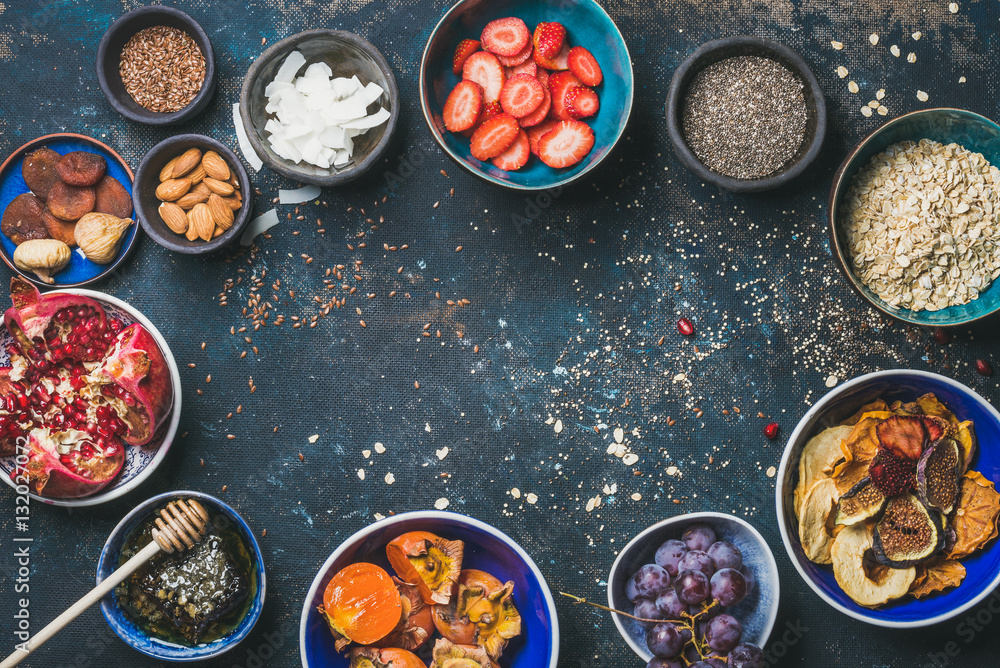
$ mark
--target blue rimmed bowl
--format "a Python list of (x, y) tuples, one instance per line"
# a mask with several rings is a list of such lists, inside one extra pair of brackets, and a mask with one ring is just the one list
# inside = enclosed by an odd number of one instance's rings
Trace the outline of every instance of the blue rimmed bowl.
[(221, 528), (232, 528), (240, 536), (251, 557), (252, 599), (241, 621), (230, 633), (212, 642), (190, 647), (164, 641), (151, 636), (133, 624), (119, 607), (115, 593), (108, 594), (101, 602), (101, 610), (110, 627), (126, 643), (143, 654), (163, 661), (180, 662), (200, 661), (221, 655), (233, 648), (250, 633), (262, 612), (266, 588), (265, 566), (262, 553), (251, 529), (234, 509), (215, 497), (195, 491), (174, 491), (155, 496), (141, 504), (123, 518), (110, 535), (102, 551), (98, 565), (97, 578), (98, 584), (117, 568), (121, 551), (130, 533), (143, 522), (150, 518), (156, 510), (175, 499), (195, 499), (203, 505), (210, 515), (210, 522)]
[[(121, 156), (105, 144), (87, 136), (70, 133), (60, 133), (38, 137), (13, 152), (0, 167), (0, 215), (5, 211), (16, 196), (30, 192), (22, 177), (22, 167), (25, 156), (38, 149), (46, 147), (62, 155), (78, 150), (99, 155), (107, 161), (107, 175), (116, 179), (132, 196), (133, 172)], [(35, 274), (18, 269), (13, 262), (13, 255), (17, 245), (5, 235), (0, 234), (0, 258), (15, 273), (43, 288), (66, 287), (79, 287), (93, 283), (116, 271), (131, 251), (137, 239), (139, 225), (135, 223), (126, 230), (117, 255), (110, 264), (99, 265), (86, 258), (78, 248), (73, 249), (70, 264), (54, 276), (55, 282), (51, 284), (44, 283)]]
[(985, 117), (967, 110), (948, 108), (936, 108), (909, 113), (889, 121), (859, 142), (846, 157), (834, 177), (828, 204), (828, 220), (831, 248), (842, 272), (855, 292), (881, 312), (906, 323), (930, 327), (945, 327), (963, 325), (988, 317), (1000, 311), (1000, 280), (996, 280), (976, 300), (964, 305), (954, 306), (937, 311), (913, 311), (892, 306), (882, 300), (864, 284), (854, 272), (848, 244), (840, 222), (841, 208), (850, 190), (852, 178), (877, 155), (895, 143), (908, 140), (918, 142), (925, 138), (946, 144), (954, 142), (971, 151), (981, 153), (992, 165), (1000, 167), (1000, 125)]
[[(422, 58), (419, 83), (422, 110), (433, 137), (449, 157), (466, 170), (488, 182), (518, 190), (543, 190), (568, 185), (588, 173), (604, 160), (622, 137), (631, 113), (634, 90), (632, 65), (626, 43), (615, 23), (600, 5), (593, 0), (461, 0), (447, 12), (432, 32)], [(442, 113), (448, 95), (461, 78), (452, 72), (452, 62), (455, 49), (463, 38), (478, 39), (485, 25), (492, 20), (509, 16), (521, 18), (532, 29), (540, 22), (560, 22), (566, 27), (568, 44), (585, 46), (594, 56), (602, 68), (604, 80), (596, 89), (602, 103), (597, 116), (585, 120), (595, 132), (595, 144), (589, 155), (576, 165), (566, 169), (552, 169), (532, 155), (527, 166), (513, 173), (497, 169), (490, 161), (479, 161), (471, 156), (469, 139), (444, 129)]]
[(360, 561), (372, 563), (392, 572), (385, 553), (385, 546), (396, 537), (411, 531), (429, 531), (449, 540), (460, 540), (465, 543), (463, 567), (486, 571), (503, 582), (514, 581), (513, 597), (522, 621), (522, 634), (510, 641), (500, 662), (506, 668), (557, 668), (559, 652), (559, 626), (553, 598), (544, 577), (531, 557), (507, 535), (484, 522), (456, 513), (437, 511), (418, 511), (397, 515), (375, 523), (355, 533), (340, 545), (321, 567), (306, 596), (301, 617), (299, 642), (303, 668), (348, 668), (350, 662), (334, 648), (334, 639), (324, 618), (316, 609), (323, 603), (324, 589), (335, 574), (348, 565)]
[[(697, 512), (673, 517), (654, 524), (637, 535), (622, 549), (612, 567), (608, 577), (608, 606), (615, 609), (630, 612), (633, 607), (626, 593), (626, 585), (633, 574), (646, 564), (654, 563), (655, 553), (665, 540), (680, 539), (686, 527), (698, 523), (710, 526), (719, 540), (729, 541), (740, 549), (744, 562), (752, 571), (756, 580), (756, 587), (731, 612), (743, 625), (743, 642), (749, 642), (763, 648), (774, 626), (779, 606), (780, 592), (779, 576), (775, 559), (766, 541), (756, 529), (746, 521), (732, 515), (714, 512)], [(615, 613), (611, 613), (618, 631), (629, 646), (643, 661), (648, 662), (654, 657), (647, 647), (646, 630), (638, 622)]]
[(971, 608), (988, 596), (1000, 583), (1000, 543), (993, 541), (975, 555), (960, 560), (967, 570), (966, 579), (957, 588), (918, 600), (908, 597), (875, 610), (866, 608), (854, 602), (837, 584), (831, 567), (814, 564), (804, 554), (799, 540), (793, 498), (798, 479), (798, 462), (805, 443), (823, 429), (834, 426), (852, 415), (863, 405), (877, 399), (911, 401), (928, 392), (934, 393), (959, 419), (973, 421), (979, 445), (972, 467), (996, 485), (1000, 480), (1000, 413), (980, 395), (958, 382), (933, 373), (907, 370), (888, 370), (862, 376), (843, 384), (826, 395), (807, 412), (789, 438), (777, 476), (776, 499), (779, 528), (788, 556), (803, 579), (825, 602), (846, 615), (873, 625), (892, 628), (925, 627), (948, 620)]

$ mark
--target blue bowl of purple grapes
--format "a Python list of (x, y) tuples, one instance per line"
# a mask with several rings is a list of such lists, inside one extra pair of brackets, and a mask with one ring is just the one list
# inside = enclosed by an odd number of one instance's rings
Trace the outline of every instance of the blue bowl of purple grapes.
[(765, 540), (754, 527), (738, 517), (720, 513), (704, 512), (680, 516), (659, 522), (640, 533), (622, 550), (609, 575), (608, 594), (610, 608), (632, 614), (632, 618), (612, 612), (618, 631), (637, 655), (649, 663), (646, 668), (763, 668), (769, 663), (763, 648), (776, 620), (779, 598), (777, 564)]

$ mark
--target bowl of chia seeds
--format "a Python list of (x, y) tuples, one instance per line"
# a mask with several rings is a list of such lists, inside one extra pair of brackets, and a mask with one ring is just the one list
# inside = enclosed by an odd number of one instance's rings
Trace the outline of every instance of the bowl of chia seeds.
[(820, 151), (826, 131), (826, 105), (818, 81), (806, 63), (796, 52), (775, 41), (749, 36), (740, 36), (706, 42), (680, 64), (672, 79), (666, 107), (669, 134), (679, 159), (701, 179), (732, 192), (760, 192), (780, 187), (803, 173)]

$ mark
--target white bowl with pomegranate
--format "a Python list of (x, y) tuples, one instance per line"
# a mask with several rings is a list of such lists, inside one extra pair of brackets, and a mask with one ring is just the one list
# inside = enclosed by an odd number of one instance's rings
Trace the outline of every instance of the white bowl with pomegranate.
[(177, 365), (163, 337), (147, 318), (125, 302), (100, 292), (78, 289), (40, 293), (33, 285), (16, 277), (11, 284), (12, 307), (4, 313), (4, 327), (0, 329), (0, 476), (19, 493), (41, 502), (64, 506), (89, 506), (115, 499), (140, 486), (165, 457), (178, 427), (180, 412), (180, 378)]

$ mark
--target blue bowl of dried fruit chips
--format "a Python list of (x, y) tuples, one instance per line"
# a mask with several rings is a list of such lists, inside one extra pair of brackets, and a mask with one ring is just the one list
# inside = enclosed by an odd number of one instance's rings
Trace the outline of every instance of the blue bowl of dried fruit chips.
[[(888, 370), (858, 377), (830, 391), (805, 414), (790, 437), (777, 474), (776, 501), (779, 527), (787, 553), (802, 578), (821, 599), (844, 614), (870, 624), (892, 628), (913, 628), (933, 625), (955, 617), (980, 603), (1000, 585), (1000, 546), (995, 539), (996, 513), (1000, 513), (1000, 498), (994, 487), (1000, 480), (1000, 451), (994, 445), (1000, 442), (1000, 414), (986, 399), (957, 381), (932, 373), (908, 370)], [(837, 580), (833, 565), (814, 563), (806, 554), (802, 538), (812, 545), (814, 531), (800, 532), (800, 522), (796, 515), (796, 493), (801, 471), (821, 471), (816, 475), (807, 474), (805, 486), (814, 487), (831, 467), (801, 467), (802, 454), (807, 447), (820, 447), (817, 437), (828, 430), (839, 426), (880, 398), (891, 406), (895, 401), (919, 403), (922, 414), (951, 414), (959, 421), (972, 423), (972, 457), (966, 475), (960, 479), (960, 494), (975, 492), (977, 510), (960, 498), (945, 524), (957, 531), (956, 516), (969, 517), (969, 523), (962, 525), (963, 540), (975, 541), (964, 545), (970, 548), (984, 540), (969, 556), (956, 557), (965, 572), (963, 579), (954, 577), (960, 572), (953, 564), (931, 575), (942, 583), (950, 581), (951, 585), (917, 599), (892, 578), (891, 570), (873, 567), (870, 536), (860, 536), (854, 549), (842, 553), (857, 555), (856, 569), (845, 566), (841, 573), (858, 577), (845, 582), (852, 592), (869, 596), (867, 602), (904, 593), (877, 607), (860, 605)], [(831, 444), (830, 461), (841, 461), (836, 446), (844, 440), (839, 438)], [(801, 497), (800, 514), (807, 515), (803, 507), (811, 505), (808, 493)], [(833, 541), (830, 552), (841, 553), (836, 543), (848, 528), (844, 528)], [(937, 400), (933, 403), (925, 396), (931, 393)], [(945, 552), (951, 539), (946, 537)], [(909, 584), (920, 586), (915, 579)]]
[[(463, 168), (488, 182), (513, 189), (533, 191), (560, 188), (578, 180), (602, 163), (623, 136), (632, 108), (634, 88), (632, 64), (626, 43), (615, 23), (595, 0), (520, 0), (493, 2), (482, 0), (462, 0), (451, 8), (432, 31), (423, 55), (420, 72), (420, 97), (423, 114), (433, 137), (450, 158)], [(528, 156), (526, 165), (516, 170), (500, 169), (495, 159), (476, 159), (470, 147), (470, 137), (445, 129), (444, 108), (449, 95), (462, 79), (462, 75), (454, 73), (453, 64), (456, 50), (463, 39), (479, 40), (487, 23), (508, 17), (517, 17), (532, 33), (539, 23), (557, 22), (566, 28), (565, 47), (581, 46), (589, 50), (603, 73), (603, 80), (592, 87), (600, 106), (596, 114), (580, 119), (593, 130), (593, 146), (578, 163), (565, 167), (551, 167), (534, 154)], [(538, 152), (538, 144), (550, 126), (543, 120), (524, 128), (532, 151)], [(566, 70), (565, 52), (561, 52), (550, 65)], [(533, 55), (520, 66), (529, 66), (536, 59)], [(566, 135), (566, 145), (573, 145), (573, 135)], [(507, 68), (502, 76), (513, 76), (515, 72)], [(529, 46), (533, 46), (533, 35), (529, 35)], [(557, 145), (553, 142), (552, 154), (556, 154)]]
[[(556, 668), (559, 656), (559, 626), (554, 601), (544, 577), (531, 557), (514, 541), (498, 529), (476, 519), (455, 513), (439, 511), (420, 511), (400, 514), (377, 522), (355, 533), (340, 545), (320, 568), (305, 598), (301, 617), (299, 643), (303, 668), (348, 668), (350, 662), (343, 652), (338, 652), (327, 620), (319, 610), (328, 584), (344, 567), (366, 561), (391, 573), (395, 572), (387, 559), (386, 546), (392, 541), (410, 532), (429, 532), (448, 541), (462, 541), (464, 545), (461, 569), (478, 569), (503, 582), (513, 582), (513, 601), (521, 619), (521, 633), (510, 640), (503, 650), (499, 665), (511, 668)], [(432, 636), (413, 652), (426, 664), (440, 635), (432, 630)], [(482, 665), (458, 659), (455, 665)], [(349, 652), (355, 645), (348, 645), (345, 651)]]
[[(879, 311), (904, 322), (929, 327), (965, 325), (1000, 312), (1000, 280), (990, 279), (987, 285), (978, 286), (980, 291), (977, 298), (964, 304), (943, 307), (936, 304), (937, 295), (927, 299), (932, 309), (913, 310), (905, 301), (898, 304), (882, 299), (859, 275), (845, 223), (847, 204), (854, 179), (877, 156), (892, 146), (904, 141), (917, 142), (926, 139), (946, 145), (955, 143), (974, 153), (980, 153), (993, 167), (1000, 167), (1000, 124), (966, 109), (934, 108), (905, 114), (886, 123), (859, 142), (846, 157), (835, 175), (828, 202), (828, 220), (831, 248), (841, 270), (852, 289)], [(914, 296), (917, 290), (935, 290), (940, 286), (949, 289), (943, 276), (936, 275), (931, 261), (927, 270), (914, 285)], [(991, 269), (986, 272), (996, 275), (1000, 268), (1000, 257), (995, 249), (1000, 240), (994, 231)], [(878, 235), (873, 235), (871, 257), (886, 254), (894, 257), (897, 253), (879, 249)], [(959, 246), (972, 246), (972, 237), (967, 233), (956, 237)], [(919, 266), (905, 253), (906, 268)], [(873, 270), (872, 277), (882, 279), (883, 270)], [(977, 226), (974, 220), (965, 224), (968, 232)], [(948, 244), (943, 240), (938, 245), (944, 253)], [(855, 241), (863, 247), (866, 242), (863, 237)], [(903, 270), (903, 266), (897, 262), (898, 266), (885, 268)], [(988, 227), (981, 239), (988, 237)], [(971, 213), (980, 216), (974, 207)], [(950, 231), (954, 231), (954, 225), (949, 223)], [(928, 260), (939, 260), (938, 255)], [(969, 189), (962, 187), (963, 194)]]
[[(0, 257), (14, 272), (43, 287), (79, 287), (95, 282), (116, 271), (132, 250), (138, 234), (138, 226), (134, 223), (124, 230), (117, 251), (108, 263), (98, 264), (88, 259), (74, 243), (73, 219), (95, 210), (122, 218), (132, 218), (132, 191), (133, 173), (123, 158), (105, 144), (86, 136), (69, 133), (62, 133), (39, 137), (16, 150), (0, 167), (0, 210), (4, 219), (0, 236)], [(70, 260), (65, 267), (53, 275), (51, 284), (35, 273), (15, 267), (14, 254), (18, 244), (14, 240), (28, 240), (38, 238), (58, 238), (71, 245)], [(82, 157), (73, 178), (79, 178), (84, 171), (82, 184), (90, 182), (93, 174), (101, 174), (95, 185), (83, 186), (69, 186), (60, 179), (56, 170), (59, 160), (68, 154)], [(26, 181), (26, 177), (32, 183), (35, 193)], [(62, 217), (53, 214), (54, 207)]]

